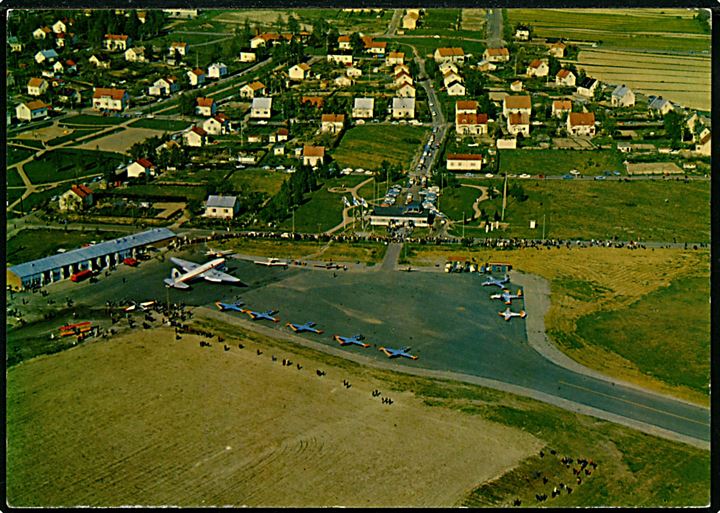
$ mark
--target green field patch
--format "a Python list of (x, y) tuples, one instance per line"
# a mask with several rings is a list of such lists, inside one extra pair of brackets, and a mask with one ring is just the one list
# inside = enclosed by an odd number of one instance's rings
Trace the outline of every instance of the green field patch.
[[(591, 343), (602, 346), (633, 362), (641, 371), (674, 386), (686, 386), (705, 394), (709, 393), (710, 349), (710, 285), (709, 276), (696, 276), (673, 281), (669, 286), (650, 293), (630, 306), (618, 311), (602, 312), (582, 317), (577, 322), (577, 334)], [(682, 315), (675, 313), (680, 307)]]
[(97, 131), (94, 129), (76, 129), (71, 131), (71, 133), (48, 140), (46, 143), (49, 146), (54, 146), (86, 136)]
[(24, 186), (24, 183), (17, 169), (14, 167), (7, 170), (6, 180), (7, 186), (13, 187), (16, 186)]
[(569, 277), (565, 277), (559, 279), (553, 280), (553, 287), (560, 289), (566, 294), (580, 301), (593, 301), (600, 298), (612, 290), (592, 281), (576, 279)]
[(24, 170), (33, 184), (40, 184), (77, 178), (103, 173), (110, 166), (114, 168), (125, 161), (125, 157), (117, 153), (91, 150), (63, 148), (49, 151), (40, 157), (24, 165)]
[(151, 129), (171, 132), (182, 131), (192, 124), (188, 121), (169, 120), (161, 119), (141, 119), (132, 122), (128, 125), (129, 127)]
[(439, 210), (448, 216), (449, 219), (462, 222), (464, 213), (465, 219), (471, 219), (474, 213), (472, 206), (476, 199), (481, 195), (481, 191), (475, 188), (458, 186), (459, 187), (447, 187), (443, 189), (439, 201)]
[(99, 232), (92, 230), (68, 230), (40, 228), (36, 229), (23, 229), (7, 241), (6, 252), (7, 262), (13, 265), (56, 254), (58, 249), (64, 249), (69, 250), (78, 248), (92, 241), (108, 240), (126, 235), (120, 232)]
[(60, 126), (78, 125), (103, 125), (101, 126), (121, 124), (126, 119), (122, 117), (108, 116), (78, 115), (69, 117), (64, 118), (60, 124)]
[(6, 147), (7, 154), (6, 155), (6, 165), (11, 166), (28, 158), (34, 155), (36, 152), (32, 150), (26, 148), (22, 148), (10, 145)]
[(156, 199), (163, 200), (170, 198), (174, 198), (180, 200), (205, 200), (207, 197), (207, 191), (205, 186), (179, 185), (136, 184), (121, 188), (108, 190), (108, 194), (115, 196), (126, 197), (137, 199), (144, 198), (150, 200)]
[(233, 190), (240, 191), (245, 194), (252, 192), (261, 192), (273, 196), (278, 193), (282, 184), (289, 175), (279, 172), (260, 169), (243, 169), (234, 171), (228, 180), (233, 185)]
[[(425, 57), (429, 54), (433, 54), (437, 48), (446, 47), (462, 47), (466, 55), (471, 54), (473, 59), (481, 60), (482, 54), (486, 48), (485, 44), (479, 41), (469, 41), (458, 37), (458, 31), (449, 31), (445, 34), (439, 34), (441, 38), (413, 37), (392, 38), (382, 37), (376, 39), (380, 41), (384, 40), (412, 46), (416, 47), (421, 57)], [(473, 32), (469, 33), (474, 37), (481, 38), (483, 35)], [(459, 31), (462, 32), (468, 32), (470, 31)]]
[(533, 175), (563, 175), (574, 169), (578, 170), (582, 175), (599, 175), (606, 171), (619, 171), (625, 174), (624, 159), (620, 153), (614, 150), (499, 150), (500, 166), (500, 173), (517, 174), (527, 173)]
[(6, 200), (8, 205), (12, 204), (12, 203), (20, 198), (25, 191), (25, 188), (14, 188), (12, 189), (6, 189)]
[(382, 126), (372, 125), (362, 125), (351, 128), (344, 134), (337, 149), (333, 153), (333, 158), (341, 168), (347, 167), (368, 169), (373, 170), (380, 169), (382, 161), (386, 160), (392, 164), (398, 164), (408, 169), (414, 155), (418, 150), (428, 130), (425, 128), (401, 125)]

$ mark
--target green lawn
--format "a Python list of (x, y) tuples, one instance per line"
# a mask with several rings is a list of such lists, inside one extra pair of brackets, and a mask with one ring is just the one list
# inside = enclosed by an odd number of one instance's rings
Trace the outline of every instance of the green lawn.
[(77, 115), (66, 118), (61, 122), (61, 126), (68, 125), (114, 125), (122, 123), (126, 119), (122, 117), (86, 115)]
[(289, 175), (281, 172), (258, 169), (241, 169), (233, 172), (229, 180), (233, 186), (234, 190), (245, 194), (251, 192), (259, 192), (268, 194), (270, 196), (274, 196), (279, 191), (282, 184)]
[(6, 156), (7, 166), (11, 166), (28, 158), (35, 154), (35, 151), (29, 149), (17, 147), (10, 145), (6, 146), (7, 154)]
[(8, 186), (24, 186), (24, 183), (18, 172), (15, 167), (7, 169), (6, 182)]
[(332, 155), (341, 168), (347, 167), (368, 169), (372, 170), (379, 169), (382, 161), (386, 160), (392, 164), (401, 164), (405, 170), (410, 166), (413, 155), (418, 151), (428, 130), (425, 128), (406, 125), (377, 126), (377, 125), (368, 124), (351, 128), (343, 136), (339, 145)]
[(598, 175), (606, 171), (619, 171), (625, 175), (624, 157), (618, 152), (614, 150), (590, 150), (586, 151), (576, 150), (499, 150), (500, 164), (500, 172), (510, 174), (553, 175), (563, 175), (576, 168), (582, 175)]
[[(617, 311), (603, 312), (583, 317), (577, 321), (577, 333), (588, 342), (602, 346), (636, 364), (641, 371), (674, 386), (686, 386), (704, 394), (709, 393), (710, 354), (710, 280), (708, 274), (673, 281), (669, 286), (649, 294), (627, 308)], [(682, 308), (682, 315), (677, 314), (678, 307)]]
[(187, 121), (156, 119), (140, 119), (127, 125), (130, 127), (137, 128), (142, 128), (166, 131), (171, 132), (179, 131), (183, 130), (191, 125), (191, 122)]
[(146, 198), (151, 199), (156, 198), (161, 199), (174, 198), (180, 200), (205, 200), (207, 197), (207, 192), (204, 186), (161, 185), (151, 184), (138, 184), (116, 189), (111, 189), (110, 193), (117, 196), (137, 198)]
[[(440, 38), (413, 37), (391, 38), (378, 37), (379, 41), (385, 40), (386, 41), (415, 46), (422, 57), (434, 53), (437, 48), (444, 47), (460, 47), (464, 49), (465, 54), (472, 54), (473, 58), (477, 60), (481, 60), (485, 47), (484, 43), (477, 41), (469, 41), (461, 39), (457, 36), (458, 32), (470, 32), (468, 31), (453, 31), (446, 34), (440, 34)], [(473, 38), (482, 38), (483, 34), (471, 32)]]
[(472, 206), (475, 200), (481, 195), (481, 191), (475, 188), (458, 186), (460, 187), (447, 187), (443, 189), (442, 194), (439, 199), (439, 209), (452, 220), (462, 222), (464, 212), (466, 220), (471, 218), (474, 213)]
[(102, 173), (111, 165), (113, 169), (119, 164), (125, 161), (125, 157), (116, 153), (90, 150), (63, 148), (49, 151), (40, 158), (32, 161), (24, 166), (25, 171), (33, 184), (40, 184), (76, 178)]
[[(501, 233), (506, 236), (540, 238), (542, 234), (542, 223), (545, 215), (545, 237), (550, 238), (573, 239), (610, 239), (615, 235), (621, 240), (670, 241), (709, 242), (710, 230), (710, 187), (708, 182), (641, 181), (625, 182), (611, 181), (543, 180), (510, 180), (509, 184), (519, 183), (529, 198), (522, 203), (509, 196), (505, 219), (510, 225), (509, 229)], [(501, 195), (495, 199), (482, 202), (479, 206), (491, 213), (501, 210)], [(493, 185), (501, 191), (502, 184), (501, 180), (486, 181), (480, 180), (477, 185)], [(529, 227), (529, 220), (537, 221), (537, 228), (533, 231)]]
[(126, 234), (118, 232), (99, 232), (92, 230), (63, 230), (39, 228), (41, 229), (24, 229), (7, 241), (6, 254), (8, 263), (13, 265), (56, 254), (58, 249), (63, 248), (67, 250), (78, 248), (91, 241), (99, 242), (103, 240), (110, 240)]
[(14, 189), (7, 189), (7, 187), (5, 191), (6, 193), (6, 200), (8, 205), (12, 204), (15, 201), (20, 198), (25, 191), (25, 188)]

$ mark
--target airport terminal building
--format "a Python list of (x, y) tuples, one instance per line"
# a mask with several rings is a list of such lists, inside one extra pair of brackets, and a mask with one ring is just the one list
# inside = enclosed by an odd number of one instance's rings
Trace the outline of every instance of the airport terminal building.
[(374, 208), (370, 216), (371, 226), (402, 226), (411, 223), (416, 227), (427, 227), (433, 224), (435, 214), (423, 208), (418, 203), (411, 203), (410, 205), (404, 206), (393, 206), (383, 207), (379, 206)]
[(124, 258), (136, 256), (140, 250), (150, 245), (165, 245), (177, 235), (166, 228), (155, 228), (150, 230), (58, 254), (13, 266), (7, 269), (7, 286), (17, 290), (45, 285), (70, 278), (75, 273), (85, 270), (97, 271), (104, 268), (119, 264)]

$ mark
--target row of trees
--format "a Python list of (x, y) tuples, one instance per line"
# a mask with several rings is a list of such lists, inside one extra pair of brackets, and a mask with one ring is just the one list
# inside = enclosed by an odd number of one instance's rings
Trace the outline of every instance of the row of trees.
[(301, 165), (297, 168), (296, 172), (290, 175), (283, 183), (279, 191), (267, 204), (260, 214), (261, 218), (267, 222), (281, 220), (287, 218), (291, 211), (303, 202), (305, 193), (308, 193), (318, 189), (318, 184), (315, 172), (308, 166)]

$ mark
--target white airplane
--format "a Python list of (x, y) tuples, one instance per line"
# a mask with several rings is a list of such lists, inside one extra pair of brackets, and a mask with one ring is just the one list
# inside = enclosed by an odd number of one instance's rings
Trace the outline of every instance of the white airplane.
[(509, 275), (505, 275), (502, 279), (496, 279), (491, 276), (485, 281), (480, 285), (485, 286), (496, 286), (502, 289), (506, 289), (505, 284), (510, 281)]
[(181, 289), (188, 289), (189, 287), (186, 282), (196, 278), (202, 278), (208, 281), (219, 283), (239, 283), (239, 279), (230, 275), (214, 269), (224, 264), (225, 258), (219, 258), (203, 264), (199, 264), (172, 257), (171, 261), (176, 265), (183, 269), (184, 274), (173, 268), (170, 278), (164, 280), (166, 286)]
[(226, 256), (232, 253), (232, 250), (229, 249), (225, 250), (217, 250), (210, 248), (205, 252), (206, 256), (213, 256), (218, 258)]
[(343, 203), (345, 206), (346, 207), (350, 207), (352, 206), (347, 197), (343, 196), (342, 199)]
[(509, 307), (503, 312), (498, 312), (498, 316), (504, 317), (504, 320), (509, 322), (512, 317), (519, 317), (524, 319), (527, 315), (527, 314), (523, 309), (519, 312), (512, 312)]
[(518, 290), (517, 294), (512, 294), (509, 289), (504, 289), (502, 293), (490, 295), (490, 299), (500, 299), (504, 301), (506, 305), (512, 304), (512, 299), (518, 299), (523, 298), (522, 289)]
[(265, 261), (259, 260), (255, 260), (254, 263), (258, 265), (263, 265), (269, 267), (281, 267), (288, 268), (288, 262), (280, 260), (276, 258), (269, 258)]

